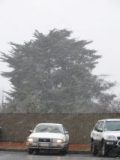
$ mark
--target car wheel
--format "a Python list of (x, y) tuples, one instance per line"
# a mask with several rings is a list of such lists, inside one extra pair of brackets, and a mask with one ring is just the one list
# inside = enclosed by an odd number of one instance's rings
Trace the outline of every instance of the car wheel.
[(28, 148), (28, 154), (32, 154), (33, 152), (34, 151), (30, 148)]
[(35, 154), (38, 155), (39, 153), (39, 149), (35, 149)]
[(103, 157), (107, 155), (107, 147), (104, 141), (103, 141), (101, 145), (101, 156), (103, 156)]
[(64, 149), (60, 151), (60, 154), (63, 155), (67, 154), (68, 150), (66, 149)]
[(96, 146), (93, 140), (91, 143), (91, 152), (93, 155), (97, 155), (98, 151)]

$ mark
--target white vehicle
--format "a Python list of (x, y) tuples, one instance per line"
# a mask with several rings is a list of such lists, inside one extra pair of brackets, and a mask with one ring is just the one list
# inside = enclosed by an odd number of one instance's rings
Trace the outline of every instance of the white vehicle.
[(67, 153), (68, 149), (69, 141), (69, 136), (68, 131), (66, 131), (62, 124), (52, 123), (39, 123), (34, 129), (30, 135), (27, 139), (27, 143), (28, 153), (31, 154), (34, 150), (36, 153), (42, 150), (56, 150), (63, 154)]
[(96, 124), (94, 128), (91, 133), (91, 151), (94, 155), (99, 154), (103, 156), (107, 156), (107, 154), (113, 151), (118, 152), (120, 152), (120, 119), (102, 119), (104, 120), (99, 120)]

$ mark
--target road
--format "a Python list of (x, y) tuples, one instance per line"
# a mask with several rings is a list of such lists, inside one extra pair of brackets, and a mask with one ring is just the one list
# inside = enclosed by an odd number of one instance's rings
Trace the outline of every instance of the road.
[(29, 155), (25, 152), (20, 152), (4, 151), (0, 151), (0, 160), (111, 160), (120, 159), (119, 157), (113, 158), (107, 157), (109, 158), (98, 157), (94, 157), (90, 154), (68, 154), (64, 156), (56, 155)]

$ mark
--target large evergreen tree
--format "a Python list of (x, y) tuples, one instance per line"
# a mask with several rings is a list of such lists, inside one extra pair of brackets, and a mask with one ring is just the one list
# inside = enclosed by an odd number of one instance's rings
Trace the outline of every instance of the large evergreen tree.
[(108, 105), (114, 99), (114, 95), (108, 93), (107, 90), (114, 86), (114, 83), (110, 83), (103, 80), (92, 74), (93, 69), (96, 67), (98, 60), (101, 56), (96, 54), (97, 51), (86, 48), (86, 45), (90, 44), (92, 41), (80, 40), (76, 40), (70, 37), (72, 32), (65, 30), (52, 30), (46, 35), (35, 31), (34, 35), (34, 39), (21, 45), (19, 44), (11, 43), (12, 49), (10, 55), (3, 53), (2, 58), (3, 61), (8, 63), (12, 70), (9, 72), (4, 72), (3, 76), (10, 78), (10, 80), (14, 88), (9, 94), (9, 110), (17, 112), (48, 112), (46, 113), (55, 112), (80, 112), (99, 111)]

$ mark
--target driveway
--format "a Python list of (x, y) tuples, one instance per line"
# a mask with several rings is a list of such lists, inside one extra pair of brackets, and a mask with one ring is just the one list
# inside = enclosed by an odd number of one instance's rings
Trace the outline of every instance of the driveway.
[(56, 155), (29, 155), (25, 152), (20, 152), (4, 151), (0, 151), (0, 160), (112, 160), (119, 159), (119, 157), (117, 158), (113, 158), (107, 157), (109, 158), (98, 157), (94, 157), (90, 154), (68, 154), (64, 156)]

